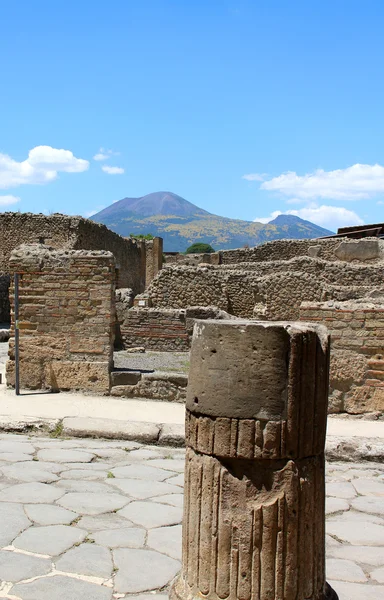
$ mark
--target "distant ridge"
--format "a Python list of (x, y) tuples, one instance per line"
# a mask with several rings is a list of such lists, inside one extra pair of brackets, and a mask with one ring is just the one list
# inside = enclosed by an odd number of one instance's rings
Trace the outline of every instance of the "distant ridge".
[(106, 225), (114, 231), (125, 237), (131, 234), (149, 234), (164, 238), (164, 251), (185, 251), (188, 246), (195, 242), (203, 242), (211, 244), (216, 250), (237, 248), (245, 245), (254, 246), (276, 239), (296, 239), (313, 238), (330, 235), (334, 233), (293, 215), (280, 215), (268, 224), (227, 218), (212, 214), (171, 192), (164, 191), (149, 194), (139, 198), (125, 198), (114, 203), (92, 216), (92, 220)]

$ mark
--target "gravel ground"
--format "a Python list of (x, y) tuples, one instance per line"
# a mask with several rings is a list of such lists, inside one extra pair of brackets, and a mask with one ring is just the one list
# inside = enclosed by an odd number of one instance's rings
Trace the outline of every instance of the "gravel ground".
[(160, 371), (179, 372), (188, 373), (189, 367), (189, 352), (155, 352), (133, 353), (124, 351), (114, 352), (114, 362), (116, 368), (125, 368), (135, 370)]

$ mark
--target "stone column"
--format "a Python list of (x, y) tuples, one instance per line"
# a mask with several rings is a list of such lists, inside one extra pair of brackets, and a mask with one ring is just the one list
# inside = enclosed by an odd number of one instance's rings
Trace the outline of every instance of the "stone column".
[(315, 600), (338, 599), (325, 581), (325, 497), (324, 452), (326, 425), (329, 358), (329, 338), (325, 327), (299, 323), (274, 323), (237, 320), (225, 321), (208, 320), (196, 323), (193, 338), (186, 413), (186, 463), (183, 532), (182, 572), (172, 585), (171, 600), (190, 600), (203, 597), (212, 600)]

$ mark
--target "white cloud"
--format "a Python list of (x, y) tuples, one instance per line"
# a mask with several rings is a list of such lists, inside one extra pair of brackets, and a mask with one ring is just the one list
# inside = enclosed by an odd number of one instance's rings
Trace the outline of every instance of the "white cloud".
[(18, 162), (7, 155), (0, 153), (0, 189), (5, 189), (26, 184), (42, 184), (47, 183), (56, 179), (59, 172), (76, 173), (86, 171), (89, 167), (89, 161), (76, 158), (70, 150), (58, 149), (47, 146), (38, 146), (30, 150), (28, 157), (25, 161)]
[(319, 169), (302, 177), (291, 171), (280, 175), (262, 183), (260, 189), (271, 191), (277, 191), (285, 195), (307, 200), (318, 198), (353, 200), (372, 197), (377, 194), (384, 191), (384, 167), (380, 165), (356, 164), (348, 168), (331, 171), (326, 171)]
[(104, 165), (101, 167), (104, 172), (110, 175), (115, 175), (122, 174), (125, 172), (124, 168), (119, 167), (115, 167), (106, 165)]
[(92, 216), (96, 214), (105, 208), (105, 205), (101, 205), (92, 210), (88, 211), (85, 212), (84, 215), (86, 218), (90, 218)]
[(93, 158), (96, 161), (104, 161), (108, 159), (112, 156), (116, 156), (120, 154), (119, 152), (115, 152), (109, 149), (104, 149), (102, 146), (99, 150), (99, 152), (94, 155)]
[(248, 181), (264, 181), (268, 175), (269, 174), (263, 173), (255, 173), (251, 174), (246, 174), (242, 176), (242, 179), (244, 179)]
[(348, 226), (361, 225), (365, 223), (355, 212), (341, 207), (323, 205), (319, 206), (314, 205), (301, 209), (284, 211), (284, 213), (280, 211), (275, 211), (268, 217), (260, 219), (255, 219), (255, 221), (266, 223), (272, 220), (281, 214), (285, 214), (294, 215), (314, 223), (329, 230), (334, 231), (341, 227)]
[(0, 196), (0, 206), (6, 206), (15, 204), (19, 202), (20, 200), (20, 198), (12, 195), (3, 195), (5, 196)]

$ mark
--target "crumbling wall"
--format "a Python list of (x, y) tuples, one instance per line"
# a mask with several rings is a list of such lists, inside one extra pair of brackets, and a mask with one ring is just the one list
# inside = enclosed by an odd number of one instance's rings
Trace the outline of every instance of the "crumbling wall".
[(384, 304), (365, 301), (349, 302), (332, 302), (316, 303), (304, 302), (300, 308), (300, 320), (310, 322), (322, 323), (327, 327), (331, 335), (330, 399), (330, 412), (347, 412), (353, 414), (358, 414), (377, 411), (384, 412)]
[(220, 251), (220, 259), (221, 264), (236, 264), (246, 262), (257, 262), (281, 260), (288, 260), (300, 256), (309, 256), (331, 261), (339, 260), (352, 261), (354, 260), (363, 262), (369, 260), (372, 262), (379, 261), (382, 257), (383, 242), (375, 238), (368, 238), (360, 240), (351, 240), (336, 238), (326, 239), (281, 240), (277, 240), (269, 242), (253, 248), (243, 248), (232, 250)]
[[(19, 287), (20, 374), (20, 387), (32, 389), (69, 390), (77, 389), (99, 393), (108, 393), (110, 386), (109, 374), (113, 361), (113, 335), (115, 315), (115, 262), (112, 253), (103, 251), (69, 250), (58, 250), (42, 245), (23, 245), (11, 252), (10, 267), (13, 271), (21, 272)], [(15, 362), (14, 323), (12, 323), (8, 362), (6, 368), (8, 385), (15, 386)], [(14, 308), (14, 296), (10, 300)]]
[(158, 308), (185, 308), (189, 306), (216, 306), (221, 309), (228, 311), (228, 300), (223, 279), (217, 271), (212, 267), (172, 267), (167, 269), (163, 269), (153, 281), (146, 291), (153, 307)]
[(159, 351), (188, 351), (191, 343), (194, 323), (196, 319), (225, 319), (232, 318), (229, 314), (213, 306), (205, 307), (189, 307), (185, 309), (141, 308), (137, 307), (129, 309), (123, 307), (119, 299), (116, 304), (119, 321), (121, 339), (123, 348), (143, 347), (148, 350)]
[[(16, 247), (26, 243), (41, 243), (57, 249), (94, 250), (104, 250), (112, 252), (115, 257), (118, 272), (117, 287), (133, 289), (135, 295), (144, 291), (146, 282), (146, 241), (141, 242), (128, 238), (124, 238), (113, 232), (105, 226), (81, 217), (58, 214), (49, 215), (26, 213), (9, 213), (0, 213), (0, 273), (7, 275), (11, 274), (9, 263), (11, 253)], [(7, 303), (0, 303), (0, 321), (9, 321), (9, 311)]]
[(151, 282), (162, 268), (163, 262), (163, 239), (159, 237), (156, 237), (152, 240), (145, 240), (146, 252), (146, 266), (145, 287), (148, 287)]
[(9, 291), (10, 278), (9, 274), (0, 274), (0, 323), (8, 323), (10, 318), (10, 312)]

